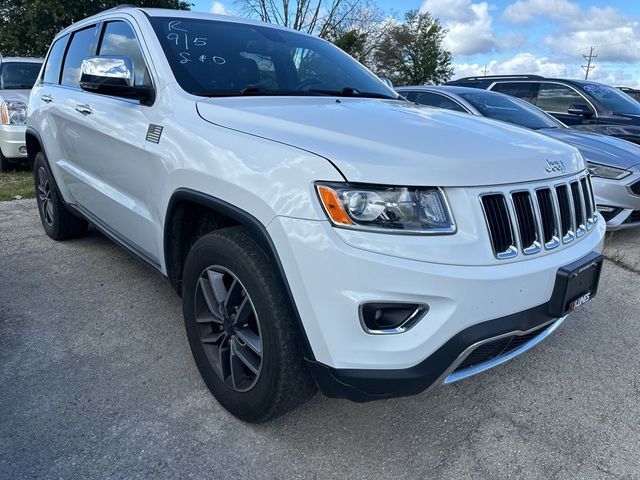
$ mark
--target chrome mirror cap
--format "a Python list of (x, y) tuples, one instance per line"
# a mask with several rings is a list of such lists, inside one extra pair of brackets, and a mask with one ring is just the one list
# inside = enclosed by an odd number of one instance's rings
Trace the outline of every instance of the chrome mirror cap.
[(133, 62), (130, 58), (123, 56), (94, 56), (83, 59), (81, 66), (80, 85), (82, 89), (94, 89), (99, 85), (105, 85), (121, 87), (132, 87), (134, 84), (134, 67)]

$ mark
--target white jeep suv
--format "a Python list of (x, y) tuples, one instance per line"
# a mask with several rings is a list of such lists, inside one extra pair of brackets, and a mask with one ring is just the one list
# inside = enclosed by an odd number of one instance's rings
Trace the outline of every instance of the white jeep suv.
[(431, 386), (461, 379), (521, 354), (557, 328), (569, 312), (594, 296), (598, 285), (605, 224), (595, 210), (588, 172), (578, 150), (523, 129), (408, 103), (341, 50), (320, 39), (275, 26), (225, 16), (127, 7), (113, 9), (74, 24), (56, 36), (30, 100), (26, 145), (32, 161), (43, 228), (52, 239), (61, 240), (85, 234), (89, 223), (167, 277), (182, 299), (187, 336), (198, 367), (207, 386), (223, 406), (243, 420), (258, 422), (280, 415), (309, 398), (318, 387), (326, 395), (360, 401), (419, 393)]

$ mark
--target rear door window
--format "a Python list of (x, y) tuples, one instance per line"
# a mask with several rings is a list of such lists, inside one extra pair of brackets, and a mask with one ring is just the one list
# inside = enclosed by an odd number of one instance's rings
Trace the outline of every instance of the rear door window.
[(544, 111), (560, 113), (567, 113), (568, 109), (573, 105), (589, 105), (589, 102), (581, 95), (573, 89), (565, 85), (552, 83), (541, 83), (535, 104)]
[(537, 88), (537, 84), (533, 82), (499, 82), (492, 87), (491, 90), (508, 95), (516, 97), (531, 103), (533, 102)]
[(70, 36), (66, 35), (58, 39), (52, 46), (49, 53), (44, 70), (42, 81), (45, 83), (58, 84), (60, 80), (60, 75), (64, 53), (69, 37)]
[(61, 83), (66, 86), (79, 87), (81, 61), (92, 54), (96, 33), (96, 25), (77, 31), (73, 35), (65, 57)]

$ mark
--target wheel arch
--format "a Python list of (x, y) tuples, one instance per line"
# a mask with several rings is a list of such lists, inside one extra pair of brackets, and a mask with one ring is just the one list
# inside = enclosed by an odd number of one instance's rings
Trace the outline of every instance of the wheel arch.
[[(209, 233), (217, 229), (236, 225), (243, 226), (251, 232), (261, 246), (274, 262), (289, 298), (295, 317), (293, 323), (298, 332), (303, 343), (304, 358), (311, 360), (315, 358), (303, 326), (302, 321), (282, 264), (275, 246), (266, 228), (256, 217), (242, 209), (223, 200), (201, 192), (186, 188), (178, 188), (172, 195), (168, 203), (165, 217), (163, 243), (166, 273), (170, 283), (179, 295), (181, 294), (182, 272), (186, 256), (191, 244), (203, 234)], [(202, 223), (190, 221), (197, 218), (203, 219)]]
[(41, 151), (46, 154), (40, 134), (36, 130), (31, 127), (27, 127), (25, 134), (25, 143), (27, 150), (27, 160), (30, 167), (32, 170), (36, 154)]

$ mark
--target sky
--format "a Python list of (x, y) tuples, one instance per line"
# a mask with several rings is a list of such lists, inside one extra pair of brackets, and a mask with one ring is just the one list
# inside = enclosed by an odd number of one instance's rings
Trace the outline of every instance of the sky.
[[(594, 67), (588, 78), (618, 86), (640, 87), (640, 0), (454, 0), (378, 0), (377, 4), (391, 15), (415, 8), (429, 12), (441, 21), (448, 30), (444, 46), (452, 52), (455, 71), (454, 78), (471, 75), (490, 74), (534, 74), (563, 77), (584, 78), (585, 73), (581, 66), (587, 64), (583, 56), (589, 53), (591, 47), (595, 47)], [(234, 1), (191, 0), (195, 3), (193, 10), (221, 13), (233, 13)]]

